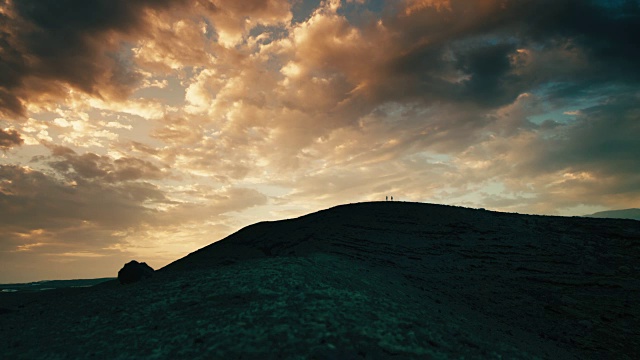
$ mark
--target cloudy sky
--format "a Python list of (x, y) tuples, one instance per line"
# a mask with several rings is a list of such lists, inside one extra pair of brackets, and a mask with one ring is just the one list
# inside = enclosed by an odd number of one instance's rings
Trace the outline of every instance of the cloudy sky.
[(342, 203), (379, 200), (390, 194), (399, 200), (441, 203), (525, 213), (573, 215), (640, 206), (640, 0), (325, 0), (0, 0), (0, 282), (114, 276), (123, 263), (135, 258), (157, 268), (252, 223), (296, 216)]

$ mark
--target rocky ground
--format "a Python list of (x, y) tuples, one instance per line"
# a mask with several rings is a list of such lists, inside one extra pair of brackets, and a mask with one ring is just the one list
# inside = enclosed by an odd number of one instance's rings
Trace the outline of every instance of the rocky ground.
[(203, 358), (227, 358), (406, 359), (510, 358), (519, 359), (638, 359), (640, 353), (640, 221), (626, 220), (531, 216), (426, 204), (384, 202), (345, 205), (291, 220), (255, 224), (163, 268), (150, 279), (127, 286), (110, 281), (90, 288), (64, 289), (28, 294), (0, 294), (0, 358)]

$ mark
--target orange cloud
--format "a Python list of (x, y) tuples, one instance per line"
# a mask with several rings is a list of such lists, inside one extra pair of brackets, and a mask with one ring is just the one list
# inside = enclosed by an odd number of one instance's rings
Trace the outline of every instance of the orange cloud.
[(287, 24), (292, 18), (289, 1), (283, 0), (259, 0), (239, 1), (217, 0), (201, 0), (197, 3), (206, 10), (217, 32), (218, 42), (226, 47), (231, 47), (240, 43), (251, 29), (259, 25), (268, 26), (282, 24)]

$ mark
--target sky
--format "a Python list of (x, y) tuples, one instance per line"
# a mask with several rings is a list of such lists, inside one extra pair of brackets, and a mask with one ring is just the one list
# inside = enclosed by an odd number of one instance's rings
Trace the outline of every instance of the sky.
[(290, 218), (344, 203), (382, 200), (391, 195), (397, 200), (445, 204), (533, 214), (582, 215), (604, 210), (640, 207), (640, 0), (325, 0), (0, 0), (0, 283), (112, 276), (129, 260), (145, 261), (156, 269), (255, 222)]

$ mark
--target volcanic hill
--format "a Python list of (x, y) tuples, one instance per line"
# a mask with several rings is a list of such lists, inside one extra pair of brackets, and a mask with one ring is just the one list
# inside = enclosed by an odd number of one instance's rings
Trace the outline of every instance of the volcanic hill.
[(0, 294), (0, 358), (101, 358), (278, 359), (282, 358), (319, 359), (443, 359), (456, 358), (571, 359), (640, 359), (640, 222), (632, 220), (523, 215), (440, 205), (397, 202), (373, 202), (338, 206), (294, 219), (254, 224), (162, 268), (152, 278), (126, 286), (113, 281), (87, 288), (53, 290), (27, 294), (14, 293)]

